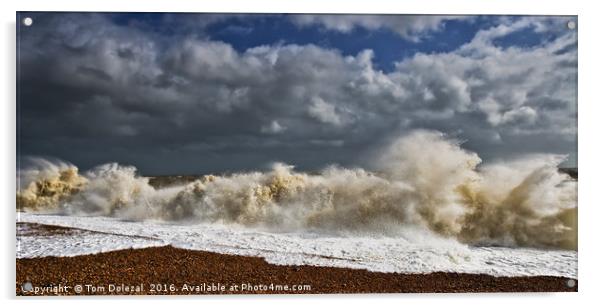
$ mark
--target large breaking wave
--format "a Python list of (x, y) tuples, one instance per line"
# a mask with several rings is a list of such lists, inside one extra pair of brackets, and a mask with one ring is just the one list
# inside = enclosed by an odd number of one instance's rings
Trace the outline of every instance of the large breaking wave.
[(433, 131), (416, 131), (393, 142), (374, 163), (374, 171), (330, 167), (317, 174), (296, 172), (293, 167), (277, 162), (270, 171), (232, 174), (227, 176), (208, 175), (188, 184), (157, 189), (149, 184), (149, 179), (137, 175), (134, 167), (111, 164), (101, 165), (81, 175), (73, 165), (38, 159), (35, 166), (19, 172), (20, 189), (16, 192), (18, 210), (32, 212), (54, 212), (70, 215), (102, 215), (134, 220), (162, 220), (186, 223), (205, 222), (243, 225), (278, 231), (303, 231), (359, 233), (392, 236), (407, 228), (422, 229), (469, 244), (482, 245), (522, 246), (569, 249), (577, 249), (577, 182), (559, 171), (557, 167), (566, 157), (555, 155), (531, 156), (505, 163), (483, 164), (477, 154), (462, 149), (459, 142)]

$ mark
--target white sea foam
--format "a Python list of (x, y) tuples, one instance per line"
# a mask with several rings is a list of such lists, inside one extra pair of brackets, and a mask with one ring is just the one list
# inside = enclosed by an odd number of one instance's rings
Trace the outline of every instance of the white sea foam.
[(77, 236), (68, 235), (47, 237), (39, 236), (18, 236), (17, 241), (17, 257), (22, 258), (49, 256), (69, 256), (95, 253), (126, 248), (137, 248), (167, 245), (188, 249), (238, 255), (259, 256), (274, 264), (331, 266), (364, 269), (382, 272), (413, 273), (426, 273), (438, 271), (465, 273), (480, 273), (498, 276), (527, 276), (544, 275), (577, 278), (577, 252), (566, 250), (545, 250), (529, 248), (474, 247), (419, 230), (407, 230), (408, 237), (386, 237), (326, 236), (322, 234), (293, 232), (285, 233), (266, 232), (245, 227), (204, 224), (184, 225), (153, 221), (138, 222), (124, 221), (108, 217), (80, 217), (19, 213), (20, 222), (37, 223), (84, 229), (103, 233), (85, 232)]
[(127, 249), (133, 249), (160, 246), (166, 245), (163, 241), (159, 239), (146, 238), (134, 236), (128, 236), (116, 234), (92, 232), (87, 230), (76, 230), (64, 234), (60, 233), (54, 234), (39, 234), (27, 231), (27, 225), (18, 225), (17, 236), (17, 245), (16, 254), (17, 258), (31, 258), (51, 256), (61, 256), (68, 257), (86, 254), (93, 254), (111, 251)]

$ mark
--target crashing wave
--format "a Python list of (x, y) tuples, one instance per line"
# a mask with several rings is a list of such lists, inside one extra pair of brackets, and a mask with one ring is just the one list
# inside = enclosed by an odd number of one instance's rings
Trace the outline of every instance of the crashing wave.
[(392, 143), (380, 158), (375, 160), (374, 172), (359, 168), (352, 169), (330, 167), (315, 175), (296, 171), (292, 166), (276, 163), (270, 171), (232, 174), (228, 176), (206, 176), (189, 184), (155, 189), (146, 177), (136, 176), (136, 168), (120, 166), (114, 163), (100, 166), (82, 175), (71, 165), (46, 163), (36, 171), (23, 172), (29, 180), (17, 194), (17, 207), (23, 211), (56, 212), (72, 215), (102, 215), (138, 220), (149, 219), (188, 222), (232, 223), (278, 231), (308, 230), (330, 232), (346, 232), (392, 236), (408, 226), (420, 228), (469, 244), (577, 249), (577, 182), (558, 170), (558, 165), (566, 158), (558, 155), (531, 156), (510, 162), (482, 165), (477, 154), (462, 149), (458, 141), (447, 138), (439, 132), (416, 131)]

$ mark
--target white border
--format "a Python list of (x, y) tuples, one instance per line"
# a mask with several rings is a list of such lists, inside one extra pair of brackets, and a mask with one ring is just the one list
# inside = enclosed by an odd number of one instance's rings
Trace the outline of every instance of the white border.
[(488, 1), (454, 0), (428, 0), (412, 3), (405, 1), (396, 2), (383, 0), (357, 1), (338, 1), (314, 0), (292, 1), (264, 0), (247, 0), (194, 1), (178, 0), (172, 1), (146, 0), (143, 4), (137, 1), (123, 1), (115, 0), (88, 2), (70, 1), (61, 0), (57, 1), (30, 0), (14, 5), (18, 10), (91, 11), (118, 11), (175, 12), (270, 12), (279, 13), (283, 12), (294, 13), (383, 13), (452, 14), (541, 14), (576, 15), (584, 5), (577, 5), (577, 3), (586, 1), (547, 1), (545, 5), (527, 4), (520, 0)]
[(506, 307), (513, 304), (525, 305), (530, 304), (548, 307), (562, 307), (575, 306), (598, 298), (601, 253), (599, 242), (601, 209), (602, 205), (599, 176), (602, 172), (599, 161), (602, 156), (598, 132), (602, 132), (599, 118), (602, 114), (598, 92), (600, 79), (597, 74), (601, 67), (599, 57), (602, 53), (600, 46), (600, 11), (596, 10), (595, 1), (575, 0), (530, 2), (514, 0), (477, 1), (473, 0), (450, 0), (390, 1), (384, 0), (352, 1), (303, 0), (299, 1), (241, 0), (200, 1), (184, 0), (155, 0), (133, 1), (115, 0), (93, 1), (55, 0), (51, 1), (35, 0), (23, 0), (15, 3), (2, 2), (2, 50), (0, 84), (3, 96), (2, 107), (2, 143), (1, 160), (2, 182), (0, 186), (4, 215), (2, 260), (3, 270), (1, 291), (4, 301), (11, 301), (14, 306), (45, 305), (64, 307), (91, 305), (97, 307), (108, 304), (102, 302), (116, 298), (100, 297), (101, 301), (77, 298), (59, 300), (19, 299), (15, 302), (13, 284), (15, 280), (14, 263), (15, 140), (15, 11), (67, 11), (228, 12), (272, 12), (377, 13), (470, 14), (518, 14), (551, 15), (578, 15), (579, 43), (579, 195), (580, 214), (579, 219), (579, 293), (539, 294), (452, 294), (348, 295), (296, 296), (220, 296), (190, 297), (137, 297), (117, 298), (124, 301), (144, 300), (145, 304), (158, 307), (168, 304), (165, 300), (176, 300), (172, 305), (189, 305), (210, 307), (234, 304), (262, 307), (269, 306), (295, 306), (306, 307), (318, 304), (335, 305), (341, 307), (367, 305), (367, 301), (378, 300), (378, 304), (399, 305), (441, 306), (473, 304), (490, 307)]

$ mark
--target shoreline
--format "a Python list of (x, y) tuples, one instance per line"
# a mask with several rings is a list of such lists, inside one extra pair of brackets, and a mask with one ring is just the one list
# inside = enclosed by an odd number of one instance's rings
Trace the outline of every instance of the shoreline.
[[(183, 294), (190, 295), (213, 294), (330, 294), (353, 293), (411, 293), (506, 292), (577, 292), (578, 280), (549, 276), (496, 277), (491, 275), (439, 272), (424, 274), (408, 274), (373, 272), (367, 270), (331, 267), (276, 265), (268, 263), (261, 257), (241, 256), (189, 250), (167, 246), (121, 250), (95, 254), (70, 257), (49, 257), (25, 259), (16, 259), (16, 295), (156, 295)], [(45, 294), (37, 294), (28, 290), (30, 286)], [(77, 285), (83, 287), (79, 293), (74, 290)], [(569, 288), (569, 280), (575, 283)]]

